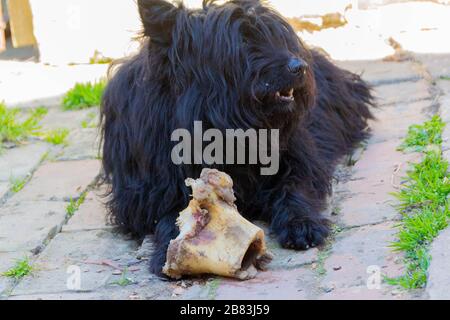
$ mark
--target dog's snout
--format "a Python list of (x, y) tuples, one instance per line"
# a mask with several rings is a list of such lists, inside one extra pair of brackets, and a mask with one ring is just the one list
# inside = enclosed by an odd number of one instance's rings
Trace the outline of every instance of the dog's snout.
[(305, 73), (308, 66), (308, 64), (304, 60), (297, 58), (292, 58), (289, 60), (288, 67), (289, 72), (290, 72), (295, 75), (302, 75)]

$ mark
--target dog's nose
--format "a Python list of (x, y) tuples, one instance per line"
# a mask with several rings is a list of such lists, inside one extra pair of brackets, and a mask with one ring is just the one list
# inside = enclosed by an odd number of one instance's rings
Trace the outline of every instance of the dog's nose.
[(297, 58), (291, 58), (288, 64), (288, 69), (292, 74), (297, 75), (303, 75), (305, 72), (308, 66), (308, 64), (304, 60)]

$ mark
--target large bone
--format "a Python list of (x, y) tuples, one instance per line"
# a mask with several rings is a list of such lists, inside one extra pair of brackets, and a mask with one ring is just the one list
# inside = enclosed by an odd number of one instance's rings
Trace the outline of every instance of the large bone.
[(167, 259), (163, 271), (167, 276), (178, 279), (184, 275), (212, 274), (236, 278), (243, 280), (254, 278), (259, 270), (264, 270), (266, 266), (272, 259), (272, 255), (267, 252), (264, 237), (264, 231), (251, 223), (240, 215), (234, 203), (235, 199), (233, 191), (233, 181), (228, 175), (219, 171), (210, 169), (203, 169), (199, 180), (187, 179), (185, 183), (193, 189), (193, 198), (186, 209), (181, 212), (177, 222), (180, 232), (179, 236), (170, 242), (167, 254)]

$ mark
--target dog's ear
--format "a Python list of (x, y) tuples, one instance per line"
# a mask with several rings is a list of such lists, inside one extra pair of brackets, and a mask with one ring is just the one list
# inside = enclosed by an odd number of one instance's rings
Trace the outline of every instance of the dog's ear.
[(164, 45), (169, 45), (171, 41), (171, 35), (175, 22), (177, 13), (179, 9), (167, 1), (161, 0), (138, 0), (138, 5), (139, 11), (144, 28), (144, 35), (150, 37), (152, 42), (158, 43)]

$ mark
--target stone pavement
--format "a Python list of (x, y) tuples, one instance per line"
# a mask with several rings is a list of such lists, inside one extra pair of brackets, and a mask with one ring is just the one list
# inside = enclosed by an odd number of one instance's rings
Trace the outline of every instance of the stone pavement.
[[(369, 62), (340, 62), (339, 64), (364, 76), (373, 86), (381, 107), (374, 111), (378, 120), (371, 123), (372, 137), (341, 165), (336, 174), (335, 191), (327, 214), (335, 224), (333, 237), (325, 247), (304, 252), (297, 252), (281, 249), (271, 237), (268, 244), (275, 258), (268, 271), (259, 274), (256, 279), (244, 282), (214, 277), (206, 277), (175, 282), (165, 282), (147, 273), (148, 256), (152, 249), (150, 237), (142, 245), (120, 233), (106, 221), (102, 195), (106, 189), (96, 183), (100, 168), (97, 152), (98, 139), (96, 129), (82, 128), (81, 122), (97, 109), (66, 112), (52, 107), (43, 122), (44, 129), (64, 125), (71, 130), (68, 147), (56, 147), (37, 141), (6, 150), (0, 157), (0, 272), (10, 269), (16, 259), (28, 257), (33, 267), (33, 274), (17, 281), (0, 276), (0, 291), (3, 299), (245, 299), (400, 299), (445, 297), (446, 290), (442, 291), (442, 276), (447, 280), (448, 253), (444, 250), (449, 237), (447, 230), (433, 247), (433, 261), (430, 270), (430, 287), (425, 291), (403, 291), (383, 283), (383, 274), (391, 277), (403, 273), (402, 256), (391, 251), (388, 244), (395, 239), (395, 225), (399, 217), (393, 207), (395, 200), (390, 194), (398, 189), (409, 163), (418, 160), (418, 154), (405, 154), (395, 151), (410, 124), (423, 122), (432, 113), (440, 110), (443, 118), (449, 122), (450, 80), (446, 80), (447, 69), (436, 67), (445, 63), (450, 56), (417, 56), (411, 60), (400, 62), (373, 61)], [(24, 188), (15, 195), (9, 190), (10, 177), (30, 179)], [(67, 216), (66, 208), (71, 199), (78, 199), (85, 192), (85, 200), (72, 217)], [(445, 148), (450, 152), (450, 135), (447, 129)], [(71, 282), (78, 273), (82, 282)]]

